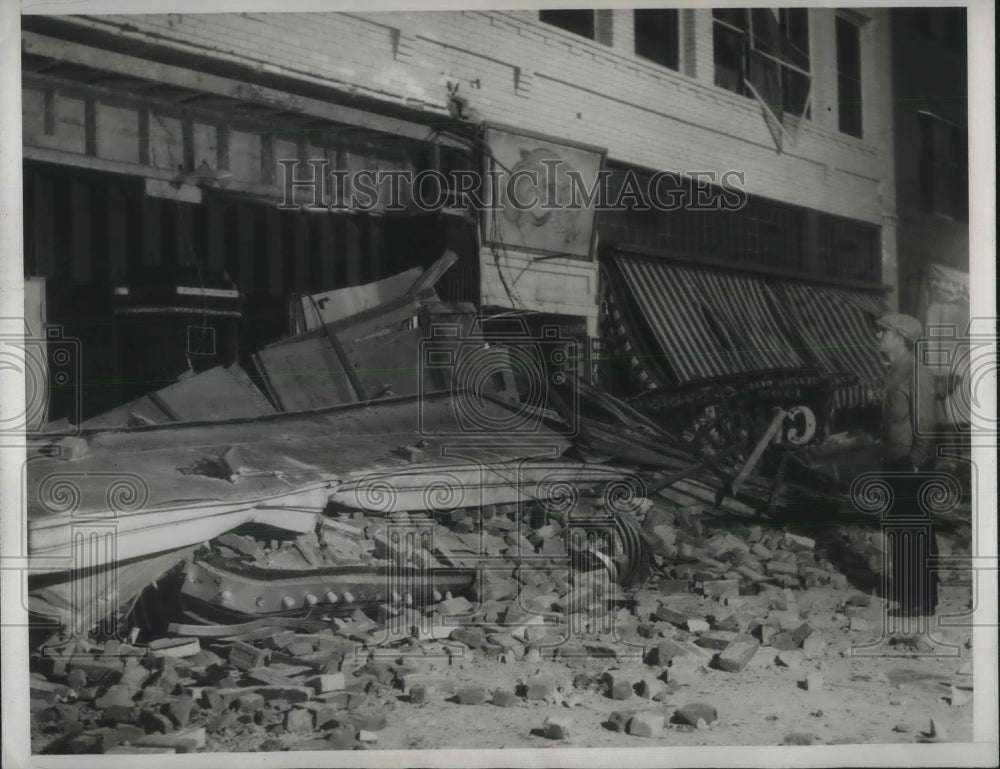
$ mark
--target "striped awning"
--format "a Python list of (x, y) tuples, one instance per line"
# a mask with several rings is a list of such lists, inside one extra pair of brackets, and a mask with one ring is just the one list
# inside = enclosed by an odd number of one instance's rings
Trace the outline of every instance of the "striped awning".
[(623, 278), (623, 282), (663, 353), (667, 364), (678, 384), (733, 374), (807, 367), (811, 364), (796, 351), (796, 341), (789, 331), (776, 295), (762, 279), (684, 266), (653, 258), (622, 256), (614, 260)]
[(775, 288), (782, 296), (788, 311), (795, 320), (795, 330), (821, 369), (832, 373), (847, 372), (855, 375), (857, 382), (853, 385), (836, 389), (836, 406), (862, 405), (877, 400), (880, 396), (885, 370), (881, 362), (873, 332), (875, 320), (887, 311), (883, 297), (877, 292), (786, 282), (777, 282)]
[(860, 406), (876, 399), (883, 372), (874, 344), (873, 321), (884, 312), (884, 301), (879, 293), (739, 274), (681, 264), (661, 258), (616, 254), (606, 262), (605, 273), (614, 314), (629, 342), (633, 365), (642, 370), (636, 378), (648, 388), (694, 382), (733, 375), (806, 369), (837, 375), (853, 375), (856, 383), (835, 387), (836, 406)]

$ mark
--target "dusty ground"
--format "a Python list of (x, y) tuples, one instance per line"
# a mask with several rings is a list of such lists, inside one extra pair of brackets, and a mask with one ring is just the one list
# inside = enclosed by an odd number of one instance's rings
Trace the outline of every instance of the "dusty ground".
[[(937, 627), (941, 617), (964, 614), (971, 606), (971, 585), (954, 572), (943, 575), (938, 613), (929, 636), (898, 635), (867, 657), (861, 646), (880, 640), (884, 607), (877, 595), (877, 529), (841, 526), (807, 533), (815, 539), (815, 552), (797, 550), (803, 576), (815, 563), (822, 579), (801, 578), (803, 587), (740, 583), (740, 592), (717, 596), (686, 592), (665, 594), (656, 578), (610, 602), (611, 631), (576, 633), (570, 655), (554, 633), (526, 624), (495, 622), (483, 628), (478, 643), (451, 635), (448, 627), (433, 635), (402, 639), (387, 648), (357, 650), (323, 672), (340, 671), (361, 705), (339, 703), (336, 720), (320, 728), (288, 727), (288, 712), (321, 702), (277, 702), (278, 717), (265, 720), (260, 713), (243, 713), (231, 702), (208, 704), (203, 697), (205, 686), (253, 688), (243, 672), (226, 663), (229, 645), (203, 641), (200, 668), (193, 670), (177, 660), (178, 682), (166, 699), (192, 695), (202, 706), (185, 724), (162, 719), (167, 736), (200, 731), (201, 751), (263, 751), (344, 748), (403, 749), (826, 744), (853, 743), (884, 744), (929, 741), (963, 742), (972, 741), (971, 630)], [(33, 747), (36, 751), (75, 752), (125, 751), (142, 731), (97, 706), (107, 687), (88, 687), (67, 697), (78, 710), (80, 725), (68, 725), (49, 694), (33, 703)], [(739, 672), (718, 669), (715, 655), (726, 646), (706, 643), (722, 627), (743, 641), (762, 642)], [(614, 729), (612, 714), (652, 711), (665, 727), (658, 737), (644, 737)], [(150, 711), (145, 690), (175, 661), (145, 657), (134, 691), (134, 703)], [(717, 534), (747, 537), (748, 526), (707, 519), (697, 539), (708, 550)], [(776, 648), (754, 625), (785, 631), (808, 623), (794, 650)], [(718, 719), (693, 725), (680, 722), (678, 710), (694, 702), (714, 707)], [(98, 748), (85, 741), (68, 748), (58, 735), (82, 728), (85, 736), (114, 737)], [(781, 527), (763, 532), (775, 560), (789, 557)], [(667, 661), (649, 653), (666, 640), (678, 641), (689, 651)], [(554, 687), (539, 699), (526, 697), (525, 684), (546, 676)], [(568, 738), (544, 734), (547, 718), (567, 719)], [(950, 553), (963, 551), (964, 537), (946, 532), (939, 540)], [(609, 677), (628, 684), (620, 699), (611, 698)], [(227, 671), (229, 683), (214, 683), (202, 668)], [(509, 708), (491, 702), (498, 689), (512, 694)], [(688, 615), (694, 624), (663, 615), (662, 606)], [(426, 700), (415, 704), (410, 693), (414, 686), (423, 686)], [(486, 701), (460, 705), (471, 689)], [(326, 640), (346, 641), (331, 629)], [(539, 595), (546, 585), (521, 594)], [(482, 639), (498, 639), (484, 648)]]
[[(941, 630), (937, 636), (957, 646), (942, 650), (953, 657), (866, 657), (851, 655), (851, 645), (878, 639), (878, 632), (851, 632), (836, 609), (844, 597), (842, 592), (819, 587), (799, 594), (799, 606), (808, 610), (811, 623), (828, 642), (827, 652), (820, 658), (806, 661), (800, 671), (776, 663), (777, 651), (762, 646), (742, 672), (733, 674), (705, 666), (693, 684), (679, 687), (659, 703), (634, 695), (627, 700), (613, 700), (597, 687), (575, 688), (572, 680), (582, 672), (598, 678), (604, 671), (620, 671), (636, 681), (658, 671), (638, 660), (618, 662), (606, 659), (499, 663), (467, 650), (463, 659), (408, 657), (404, 660), (437, 681), (445, 691), (434, 692), (425, 704), (413, 705), (402, 691), (387, 692), (377, 696), (389, 722), (370, 747), (393, 749), (593, 747), (674, 745), (679, 746), (783, 745), (791, 734), (813, 735), (815, 744), (862, 743), (910, 743), (923, 741), (931, 718), (947, 731), (947, 741), (972, 741), (972, 675), (956, 672), (971, 659), (968, 630)], [(716, 706), (719, 719), (704, 729), (671, 723), (659, 739), (645, 738), (611, 730), (605, 725), (612, 712), (661, 708), (667, 716), (678, 706), (691, 702), (704, 702)], [(520, 700), (512, 707), (456, 704), (447, 690), (473, 686), (514, 691), (518, 684), (537, 674), (551, 675), (561, 690), (552, 702)], [(546, 740), (541, 729), (548, 716), (569, 716), (574, 727), (569, 740)], [(959, 613), (968, 606), (968, 586), (943, 587), (943, 611)], [(251, 726), (243, 736), (209, 741), (210, 749), (227, 750), (267, 737), (265, 730)], [(821, 670), (825, 686), (819, 691), (805, 691), (799, 683), (806, 670)], [(970, 696), (968, 702), (954, 707), (949, 703), (952, 683)], [(863, 614), (877, 628), (879, 608), (873, 608)]]

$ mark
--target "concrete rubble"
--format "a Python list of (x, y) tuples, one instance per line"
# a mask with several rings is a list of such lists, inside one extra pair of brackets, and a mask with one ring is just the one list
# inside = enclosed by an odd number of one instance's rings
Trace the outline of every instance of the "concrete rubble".
[[(378, 383), (353, 377), (336, 392), (307, 377), (303, 386), (341, 399), (309, 413), (268, 414), (259, 439), (202, 451), (236, 423), (180, 423), (90, 433), (60, 459), (78, 470), (104, 457), (165, 457), (150, 485), (151, 506), (122, 516), (119, 543), (131, 556), (99, 563), (118, 579), (116, 591), (77, 591), (71, 583), (38, 585), (31, 595), (65, 625), (36, 647), (31, 660), (32, 743), (37, 752), (126, 754), (288, 750), (311, 751), (440, 746), (416, 730), (516, 722), (520, 742), (663, 744), (778, 715), (726, 695), (746, 683), (767, 680), (793, 714), (821, 713), (838, 687), (884, 689), (889, 672), (852, 673), (851, 645), (878, 641), (885, 608), (873, 579), (883, 571), (882, 535), (872, 525), (837, 524), (833, 514), (789, 517), (781, 494), (837, 502), (836, 498), (754, 473), (765, 440), (701, 450), (626, 404), (579, 380), (571, 383), (580, 399), (578, 435), (571, 441), (558, 432), (532, 434), (542, 448), (525, 452), (523, 438), (489, 448), (502, 459), (437, 460), (443, 445), (398, 428), (397, 421), (450, 413), (451, 401), (416, 398), (420, 383), (400, 375), (386, 401), (368, 400)], [(387, 328), (416, 350), (418, 335), (398, 327), (417, 311), (468, 312), (440, 306), (425, 280), (408, 277), (409, 291), (391, 303), (331, 322), (264, 351), (281, 411), (304, 395), (287, 375), (318, 344), (336, 350), (342, 372)], [(970, 670), (962, 666), (932, 698), (921, 733), (913, 720), (890, 733), (944, 740), (943, 717), (971, 703)], [(783, 729), (772, 742), (799, 745), (834, 740), (818, 727)], [(212, 501), (210, 512), (182, 506), (165, 515), (159, 505), (174, 504), (178, 483)], [(968, 525), (942, 533), (943, 553), (968, 553)], [(66, 629), (81, 601), (103, 599), (87, 628)], [(62, 548), (48, 519), (39, 518), (35, 542)], [(571, 417), (553, 391), (549, 421)], [(925, 637), (898, 640), (901, 653), (919, 652)], [(166, 447), (156, 444), (158, 435), (189, 436)], [(174, 536), (168, 551), (151, 531)], [(434, 484), (449, 475), (457, 480), (448, 489)]]

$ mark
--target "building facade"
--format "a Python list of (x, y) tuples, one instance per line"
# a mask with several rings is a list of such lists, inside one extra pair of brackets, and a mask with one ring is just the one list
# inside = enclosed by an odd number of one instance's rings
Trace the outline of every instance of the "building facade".
[(897, 183), (897, 202), (900, 308), (916, 316), (920, 311), (919, 287), (930, 263), (967, 273), (969, 269), (968, 190), (968, 129), (966, 8), (898, 8), (892, 11), (893, 37), (894, 123)]
[[(690, 9), (279, 14), (182, 14), (23, 18), (26, 276), (47, 279), (48, 317), (96, 351), (120, 319), (111, 311), (113, 291), (147, 274), (170, 274), (175, 284), (216, 279), (239, 292), (242, 320), (235, 345), (252, 350), (286, 333), (289, 297), (378, 280), (415, 265), (426, 266), (450, 247), (461, 261), (440, 286), (443, 297), (475, 302), (490, 312), (517, 312), (559, 323), (593, 352), (608, 335), (609, 304), (635, 303), (634, 314), (644, 314), (635, 264), (654, 264), (651, 281), (663, 290), (648, 301), (670, 302), (667, 285), (684, 269), (742, 276), (746, 284), (704, 283), (705, 303), (726, 302), (726, 291), (754, 295), (794, 327), (797, 319), (774, 309), (779, 302), (811, 301), (799, 289), (814, 288), (860, 317), (897, 304), (897, 228), (890, 19), (887, 9)], [(288, 172), (300, 183), (315, 170), (441, 171), (528, 162), (531, 148), (553, 146), (582, 169), (593, 163), (609, 172), (610, 204), (570, 223), (536, 210), (498, 225), (494, 216), (451, 206), (358, 207), (342, 188), (334, 206), (287, 207)], [(678, 191), (734, 192), (739, 205), (647, 206), (648, 200), (621, 195), (632, 178), (643, 184), (665, 170)], [(814, 324), (812, 338), (776, 341), (788, 354), (743, 361), (736, 369), (797, 367), (826, 329)], [(109, 362), (97, 351), (83, 361), (94, 413), (122, 400), (98, 383)], [(674, 384), (727, 372), (726, 366), (685, 368), (671, 360), (653, 378)], [(738, 314), (704, 327), (736, 333), (746, 316)], [(531, 226), (558, 231), (555, 241), (538, 240)], [(844, 365), (870, 374), (870, 358)], [(646, 318), (639, 336), (663, 333)], [(295, 201), (309, 200), (309, 185), (298, 185)], [(791, 287), (780, 298), (771, 291), (776, 280)], [(843, 343), (854, 346), (862, 329)]]

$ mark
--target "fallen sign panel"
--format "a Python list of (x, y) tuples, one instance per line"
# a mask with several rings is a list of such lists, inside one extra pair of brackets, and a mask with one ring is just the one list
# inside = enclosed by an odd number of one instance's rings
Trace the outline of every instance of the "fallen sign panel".
[[(399, 455), (398, 447), (422, 445), (425, 457), (443, 457), (446, 444), (466, 434), (459, 417), (466, 412), (502, 420), (516, 407), (493, 401), (466, 402), (470, 396), (459, 391), (380, 400), (314, 411), (217, 422), (186, 423), (82, 432), (77, 439), (87, 447), (76, 460), (40, 455), (27, 462), (28, 549), (34, 567), (47, 572), (72, 570), (74, 531), (110, 534), (114, 544), (94, 550), (92, 566), (203, 542), (247, 522), (270, 522), (297, 531), (307, 531), (341, 478), (415, 467), (410, 457)], [(444, 463), (460, 465), (476, 462), (500, 463), (534, 457), (556, 458), (571, 445), (565, 438), (539, 424), (529, 435), (491, 438), (488, 448), (476, 443)], [(227, 466), (228, 473), (219, 473), (220, 464)]]

